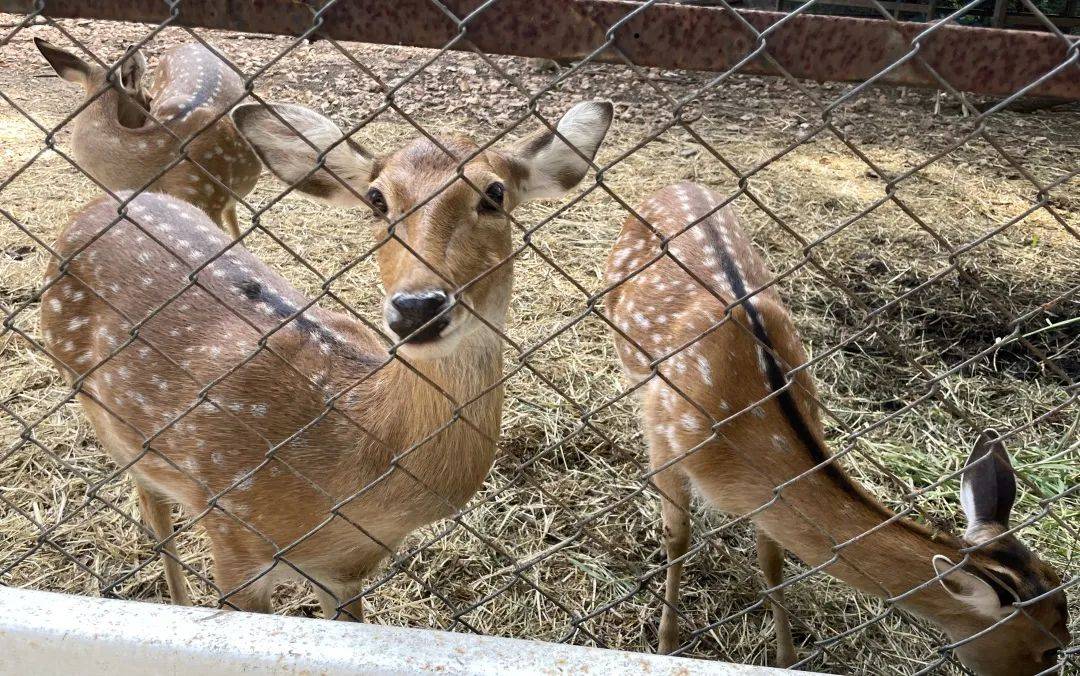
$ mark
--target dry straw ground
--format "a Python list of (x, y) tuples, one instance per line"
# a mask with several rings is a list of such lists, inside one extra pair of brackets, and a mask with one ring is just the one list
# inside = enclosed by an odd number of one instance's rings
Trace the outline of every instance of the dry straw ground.
[[(655, 643), (661, 556), (658, 504), (652, 491), (638, 493), (646, 453), (630, 400), (603, 407), (622, 387), (605, 329), (594, 316), (569, 324), (585, 310), (586, 294), (599, 290), (604, 255), (626, 213), (611, 196), (597, 190), (538, 229), (518, 263), (509, 335), (530, 353), (529, 366), (559, 386), (559, 395), (526, 368), (509, 382), (500, 459), (464, 521), (483, 538), (442, 523), (415, 535), (411, 543), (432, 542), (400, 563), (369, 597), (370, 621), (649, 650)], [(1077, 541), (1061, 526), (1080, 515), (1076, 406), (1048, 414), (1070, 397), (1064, 380), (1045, 366), (1050, 360), (1071, 380), (1079, 379), (1080, 191), (1075, 177), (1051, 191), (1052, 206), (1071, 231), (1040, 208), (961, 257), (962, 268), (922, 287), (949, 264), (943, 245), (894, 204), (886, 203), (828, 238), (815, 252), (820, 269), (805, 265), (781, 284), (812, 355), (846, 343), (816, 367), (832, 440), (881, 420), (924, 393), (928, 374), (944, 373), (1013, 331), (1010, 319), (1072, 291), (1019, 327), (1047, 357), (1042, 362), (1015, 344), (977, 360), (942, 380), (937, 395), (861, 437), (845, 465), (890, 503), (958, 468), (972, 440), (972, 424), (1014, 428), (1046, 415), (1013, 443), (1018, 470), (1029, 480), (1018, 508), (1022, 516), (1038, 511), (1038, 497), (1074, 491), (1054, 502), (1054, 515), (1024, 529), (1025, 540), (1071, 577), (1080, 573)], [(158, 600), (165, 594), (160, 565), (135, 525), (88, 492), (114, 471), (75, 404), (64, 405), (26, 431), (20, 421), (35, 421), (67, 395), (47, 359), (6, 329), (0, 340), (0, 438), (0, 583), (92, 595), (134, 570), (112, 593), (123, 598)], [(942, 150), (972, 126), (952, 101), (934, 116), (932, 93), (871, 88), (835, 113), (836, 126), (879, 167), (876, 173), (828, 133), (813, 138), (758, 171), (747, 183), (759, 200), (793, 232), (811, 240), (830, 232), (884, 195), (886, 180)], [(32, 46), (32, 34), (66, 43), (53, 27), (24, 29), (0, 51), (0, 154), (0, 214), (0, 314), (21, 308), (11, 322), (31, 336), (37, 336), (36, 294), (46, 254), (7, 219), (14, 219), (46, 242), (96, 189), (45, 143), (45, 136), (16, 106), (50, 129), (76, 104), (76, 88), (53, 77)], [(688, 655), (760, 664), (765, 662), (769, 623), (760, 609), (741, 615), (759, 589), (747, 530), (697, 506), (697, 541), (705, 544), (689, 562), (684, 587), (685, 628), (709, 628)], [(1036, 191), (991, 146), (981, 140), (957, 149), (896, 186), (896, 193), (922, 221), (953, 245), (973, 241), (1029, 210)], [(804, 84), (806, 94), (782, 80), (736, 77), (706, 92), (694, 130), (733, 166), (745, 170), (775, 155), (812, 129), (821, 114), (807, 94), (830, 101), (847, 86)], [(398, 103), (424, 129), (492, 136), (523, 110), (527, 99), (473, 54), (445, 54), (397, 95)], [(539, 98), (541, 111), (555, 115), (577, 98), (613, 99), (618, 114), (599, 161), (610, 162), (646, 138), (670, 113), (659, 91), (678, 97), (704, 84), (705, 75), (596, 66), (587, 68)], [(266, 98), (312, 104), (341, 121), (354, 122), (378, 105), (378, 87), (330, 44), (298, 45), (254, 83)], [(609, 190), (631, 204), (674, 180), (691, 178), (731, 194), (739, 182), (722, 162), (683, 131), (667, 131), (613, 166), (604, 177)], [(368, 250), (368, 215), (286, 198), (263, 216), (261, 224), (324, 276)], [(805, 668), (840, 672), (911, 673), (931, 660), (938, 634), (899, 613), (833, 644)], [(987, 124), (994, 138), (1042, 182), (1077, 171), (1080, 112), (1061, 107), (1033, 114), (1001, 113)], [(879, 614), (883, 605), (821, 575), (791, 585), (797, 642), (809, 647)], [(742, 219), (777, 271), (803, 260), (797, 240), (762, 209), (740, 196)], [(199, 32), (247, 73), (288, 47), (288, 39)], [(66, 22), (62, 25), (94, 52), (111, 59), (150, 29), (130, 24)], [(388, 82), (434, 56), (430, 51), (348, 44), (355, 57)], [(256, 230), (246, 244), (303, 289), (315, 290), (322, 280), (264, 233)], [(365, 261), (333, 285), (336, 292), (363, 313), (376, 313), (380, 292)], [(387, 112), (357, 135), (363, 142), (384, 151), (416, 133), (404, 117)], [(956, 481), (948, 481), (918, 498), (926, 518), (944, 527), (957, 528)], [(557, 76), (519, 59), (496, 59), (533, 93)], [(95, 490), (129, 515), (138, 514), (129, 483), (121, 476)], [(181, 556), (192, 568), (208, 571), (206, 544), (195, 529), (180, 537)], [(318, 614), (306, 589), (289, 588), (278, 599), (283, 613)], [(190, 35), (168, 28), (147, 48), (151, 58)], [(536, 225), (563, 204), (552, 202), (526, 209), (519, 218)], [(261, 206), (280, 189), (266, 176), (251, 200)], [(191, 581), (200, 603), (214, 602), (208, 587)], [(584, 412), (607, 439), (581, 429)], [(905, 294), (872, 322), (867, 312)], [(57, 147), (69, 148), (69, 131), (59, 131)], [(35, 522), (53, 526), (43, 539)]]

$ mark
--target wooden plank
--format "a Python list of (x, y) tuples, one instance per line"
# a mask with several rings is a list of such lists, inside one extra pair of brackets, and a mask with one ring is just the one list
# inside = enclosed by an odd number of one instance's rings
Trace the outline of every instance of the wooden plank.
[[(49, 0), (41, 10), (36, 0), (0, 0), (0, 12), (45, 12), (48, 16), (135, 21), (296, 36), (307, 31), (336, 39), (431, 48), (476, 49), (493, 54), (577, 60), (591, 55), (592, 60), (671, 69), (726, 71), (755, 52), (758, 34), (768, 30), (767, 53), (794, 77), (820, 81), (849, 81), (938, 88), (938, 83), (920, 63), (928, 64), (957, 90), (1006, 97), (1053, 71), (1068, 60), (1068, 44), (1051, 34), (1030, 31), (998, 30), (943, 24), (921, 40), (918, 60), (908, 59), (916, 39), (927, 29), (923, 22), (893, 22), (877, 19), (741, 10), (663, 3), (646, 6), (622, 0), (502, 0), (493, 4), (480, 0), (442, 0), (439, 6), (427, 0), (352, 0), (328, 6), (316, 31), (310, 7), (292, 0), (186, 0), (175, 5), (175, 16), (161, 0)], [(1080, 66), (1073, 63), (1031, 90), (1028, 95), (1080, 100)], [(761, 56), (740, 65), (740, 73), (774, 75), (780, 72)]]

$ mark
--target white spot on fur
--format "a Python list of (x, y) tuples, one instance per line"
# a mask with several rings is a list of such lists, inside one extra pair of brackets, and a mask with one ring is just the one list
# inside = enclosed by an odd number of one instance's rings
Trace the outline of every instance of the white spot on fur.
[(107, 344), (111, 346), (115, 346), (118, 340), (111, 334), (106, 326), (100, 326), (97, 332), (100, 338), (102, 338)]
[(699, 375), (706, 386), (712, 386), (713, 384), (711, 369), (708, 359), (702, 355), (698, 355), (696, 359), (698, 368)]
[(239, 482), (236, 486), (234, 490), (245, 491), (251, 488), (253, 484), (253, 477), (243, 478), (247, 471), (240, 471), (233, 479), (233, 483)]
[(756, 351), (759, 369), (762, 374), (767, 374), (769, 365), (768, 358), (762, 346), (757, 344)]
[(700, 421), (691, 413), (687, 413), (682, 416), (682, 425), (684, 429), (692, 432), (700, 430)]

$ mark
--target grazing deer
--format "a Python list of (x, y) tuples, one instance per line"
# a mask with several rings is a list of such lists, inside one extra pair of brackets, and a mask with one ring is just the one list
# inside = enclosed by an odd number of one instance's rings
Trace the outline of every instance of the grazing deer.
[[(300, 570), (313, 581), (324, 613), (360, 618), (360, 583), (411, 531), (460, 509), (482, 484), (492, 464), (503, 398), (501, 331), (512, 285), (510, 211), (525, 201), (564, 194), (583, 178), (611, 122), (611, 104), (587, 102), (573, 107), (556, 123), (559, 135), (544, 129), (508, 151), (483, 150), (466, 137), (443, 139), (444, 150), (423, 136), (388, 156), (375, 158), (315, 111), (292, 105), (244, 105), (233, 111), (234, 121), (279, 178), (308, 196), (341, 205), (368, 205), (394, 224), (395, 236), (378, 248), (377, 261), (385, 292), (384, 321), (401, 345), (389, 352), (379, 334), (350, 314), (322, 310), (256, 257), (229, 243), (196, 208), (166, 195), (142, 193), (131, 201), (125, 218), (117, 218), (117, 203), (104, 198), (84, 209), (59, 236), (57, 252), (70, 262), (51, 261), (41, 305), (44, 343), (82, 403), (103, 446), (135, 478), (145, 518), (165, 551), (166, 579), (174, 602), (186, 603), (187, 595), (175, 552), (169, 503), (177, 502), (204, 525), (210, 537), (217, 585), (230, 607), (268, 612), (274, 581), (289, 570)], [(378, 240), (387, 234), (381, 217), (374, 225)], [(314, 148), (280, 122), (281, 118), (319, 148)]]
[[(148, 190), (167, 193), (199, 207), (234, 238), (239, 236), (235, 200), (252, 192), (261, 172), (261, 163), (225, 113), (240, 100), (246, 90), (239, 76), (201, 43), (192, 43), (170, 49), (160, 59), (152, 87), (148, 92), (142, 84), (147, 62), (139, 51), (131, 52), (111, 78), (107, 69), (84, 60), (41, 39), (34, 38), (40, 52), (61, 78), (83, 86), (86, 94), (85, 106), (74, 119), (72, 142), (74, 160), (91, 176), (111, 191), (140, 189), (149, 184)], [(171, 166), (183, 153), (184, 159)]]
[[(962, 662), (979, 674), (1033, 674), (1054, 666), (1058, 650), (1069, 643), (1065, 599), (1059, 576), (1010, 533), (1008, 520), (1016, 489), (1009, 458), (996, 434), (987, 431), (979, 438), (962, 474), (961, 499), (968, 526), (963, 539), (935, 532), (893, 514), (829, 459), (810, 377), (800, 340), (781, 298), (772, 287), (764, 288), (773, 278), (737, 222), (734, 211), (709, 190), (690, 182), (663, 189), (644, 202), (638, 214), (666, 239), (670, 250), (661, 257), (661, 239), (638, 218), (627, 219), (607, 263), (607, 281), (614, 286), (607, 301), (618, 353), (629, 378), (639, 383), (654, 483), (662, 494), (662, 520), (669, 563), (660, 631), (660, 649), (667, 653), (678, 646), (676, 611), (682, 562), (690, 537), (687, 511), (691, 486), (712, 505), (730, 514), (751, 514), (759, 535), (759, 554), (769, 588), (780, 584), (783, 548), (871, 595), (898, 598), (899, 606), (936, 622), (954, 640), (972, 639), (955, 648)], [(778, 661), (789, 665), (795, 657), (785, 614), (775, 619), (781, 635)], [(1014, 608), (1014, 600), (1035, 602)]]

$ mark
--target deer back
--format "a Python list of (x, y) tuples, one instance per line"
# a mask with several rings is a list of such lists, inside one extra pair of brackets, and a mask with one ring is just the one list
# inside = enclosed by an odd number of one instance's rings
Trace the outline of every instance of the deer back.
[[(130, 468), (137, 480), (200, 514), (218, 494), (221, 507), (283, 545), (297, 539), (327, 516), (332, 505), (386, 472), (393, 450), (371, 440), (366, 433), (386, 437), (390, 418), (379, 413), (381, 378), (368, 376), (388, 357), (376, 334), (355, 319), (315, 307), (299, 312), (311, 301), (242, 247), (226, 248), (230, 242), (200, 211), (170, 196), (146, 193), (133, 198), (126, 217), (117, 217), (117, 202), (104, 197), (87, 208), (59, 235), (56, 253), (69, 259), (63, 270), (56, 260), (49, 266), (41, 320), (45, 346), (69, 382), (78, 385), (84, 407), (117, 463)], [(410, 491), (386, 480), (349, 506), (359, 510), (368, 501), (394, 500)], [(381, 517), (377, 513), (364, 522), (377, 533)], [(335, 407), (327, 403), (329, 396), (348, 390)]]
[(163, 55), (156, 70), (154, 83), (150, 90), (150, 114), (139, 127), (124, 127), (116, 112), (124, 94), (114, 89), (107, 90), (76, 118), (73, 139), (74, 154), (81, 167), (111, 190), (147, 188), (176, 196), (201, 208), (220, 224), (222, 211), (237, 197), (244, 197), (255, 187), (262, 166), (254, 152), (238, 133), (226, 112), (243, 97), (244, 87), (239, 76), (207, 48), (196, 43), (173, 48)]

